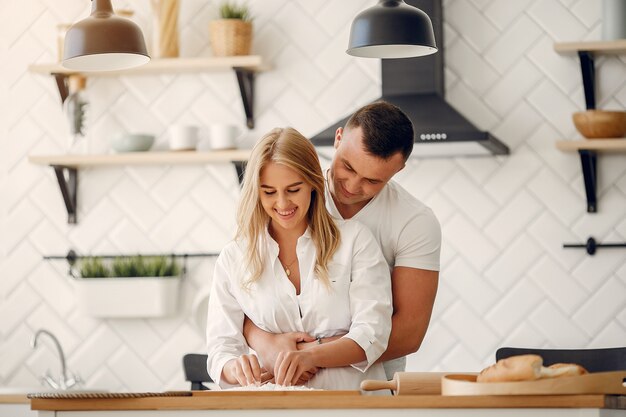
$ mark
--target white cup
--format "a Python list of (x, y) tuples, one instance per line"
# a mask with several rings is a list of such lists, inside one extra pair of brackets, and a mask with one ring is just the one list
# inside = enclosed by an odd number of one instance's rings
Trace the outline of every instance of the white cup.
[(235, 138), (239, 135), (240, 131), (236, 125), (224, 124), (214, 124), (210, 126), (209, 133), (209, 142), (212, 149), (232, 149), (236, 148), (236, 143)]
[(197, 144), (198, 140), (198, 127), (191, 125), (175, 125), (170, 128), (169, 146), (171, 150), (192, 150), (196, 149)]

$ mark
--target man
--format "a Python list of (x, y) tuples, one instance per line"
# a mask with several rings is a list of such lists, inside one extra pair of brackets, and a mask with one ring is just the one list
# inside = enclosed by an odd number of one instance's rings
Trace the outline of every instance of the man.
[[(430, 319), (438, 285), (441, 233), (440, 226), (432, 210), (416, 199), (391, 179), (403, 168), (412, 150), (414, 134), (412, 124), (406, 115), (394, 105), (382, 101), (365, 106), (354, 113), (343, 128), (336, 129), (334, 146), (336, 151), (327, 175), (327, 208), (335, 218), (358, 220), (370, 229), (380, 245), (391, 271), (394, 313), (392, 319), (392, 328), (387, 350), (381, 357), (388, 379), (392, 379), (395, 372), (404, 371), (406, 361), (405, 356), (418, 350), (425, 335)], [(276, 335), (263, 332), (247, 319), (244, 332), (250, 346), (256, 351), (265, 367), (272, 373), (275, 360), (285, 352), (307, 347), (307, 343), (326, 343), (333, 339), (315, 339), (314, 335), (295, 333)], [(314, 369), (305, 376), (310, 377), (315, 373)]]

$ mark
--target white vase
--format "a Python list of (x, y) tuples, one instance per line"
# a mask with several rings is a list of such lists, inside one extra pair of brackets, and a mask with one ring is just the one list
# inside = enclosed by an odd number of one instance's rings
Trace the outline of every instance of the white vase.
[(626, 0), (603, 0), (602, 7), (602, 39), (607, 40), (626, 39)]

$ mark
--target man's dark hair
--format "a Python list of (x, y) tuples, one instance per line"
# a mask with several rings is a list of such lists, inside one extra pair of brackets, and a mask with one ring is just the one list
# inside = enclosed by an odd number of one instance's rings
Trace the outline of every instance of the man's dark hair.
[(383, 159), (387, 159), (400, 151), (406, 161), (412, 152), (414, 137), (413, 125), (407, 115), (398, 107), (390, 103), (383, 101), (377, 101), (361, 108), (352, 115), (347, 122), (345, 128), (350, 129), (361, 127), (363, 138), (363, 143), (367, 152), (375, 156)]

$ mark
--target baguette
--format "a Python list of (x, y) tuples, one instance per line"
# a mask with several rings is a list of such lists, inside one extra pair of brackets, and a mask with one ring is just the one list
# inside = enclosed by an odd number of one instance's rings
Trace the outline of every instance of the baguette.
[(477, 377), (477, 382), (502, 382), (531, 381), (544, 378), (552, 378), (568, 376), (579, 376), (589, 373), (586, 369), (578, 364), (564, 363), (557, 363), (547, 367), (543, 367), (543, 360), (540, 355), (527, 354), (514, 356), (500, 360), (495, 364), (483, 369)]
[(577, 364), (569, 363), (556, 363), (547, 367), (542, 367), (541, 373), (543, 378), (550, 378), (568, 376), (578, 376), (583, 375), (589, 372), (583, 367)]
[(514, 356), (497, 361), (497, 363), (487, 368), (483, 369), (477, 377), (477, 382), (496, 382), (527, 381), (540, 379), (543, 360), (539, 355), (528, 354)]

